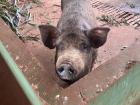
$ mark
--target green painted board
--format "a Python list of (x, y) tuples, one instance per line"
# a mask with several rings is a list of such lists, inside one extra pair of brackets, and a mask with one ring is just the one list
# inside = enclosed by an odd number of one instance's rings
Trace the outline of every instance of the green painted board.
[(118, 81), (111, 87), (110, 87), (104, 92), (97, 97), (95, 101), (91, 100), (89, 104), (90, 105), (140, 105), (140, 63), (136, 63), (131, 69), (128, 74), (123, 77)]
[(1, 41), (0, 42), (0, 104), (3, 105), (42, 105), (41, 101), (39, 99), (36, 95), (34, 91), (32, 89), (30, 85), (24, 76), (21, 71), (17, 66), (13, 59), (11, 57), (8, 52), (5, 48)]

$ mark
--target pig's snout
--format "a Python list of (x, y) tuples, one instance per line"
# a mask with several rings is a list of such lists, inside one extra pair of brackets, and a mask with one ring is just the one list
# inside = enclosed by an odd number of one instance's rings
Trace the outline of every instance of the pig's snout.
[(62, 80), (67, 81), (73, 81), (73, 80), (75, 77), (77, 73), (76, 74), (76, 70), (74, 70), (74, 68), (69, 64), (61, 64), (59, 68), (56, 69), (56, 71), (58, 75)]

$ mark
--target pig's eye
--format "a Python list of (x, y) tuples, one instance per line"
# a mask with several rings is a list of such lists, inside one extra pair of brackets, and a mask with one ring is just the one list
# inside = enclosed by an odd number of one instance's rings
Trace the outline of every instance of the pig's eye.
[(89, 50), (89, 45), (85, 43), (81, 43), (80, 45), (80, 49), (83, 51), (85, 51)]
[(61, 43), (57, 45), (57, 49), (62, 50), (64, 50), (64, 45), (65, 44)]

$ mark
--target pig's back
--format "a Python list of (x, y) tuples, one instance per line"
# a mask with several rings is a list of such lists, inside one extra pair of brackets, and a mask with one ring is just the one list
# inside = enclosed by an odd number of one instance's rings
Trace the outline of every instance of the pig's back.
[(63, 29), (62, 27), (66, 28), (67, 27), (71, 27), (71, 28), (75, 27), (88, 29), (92, 28), (96, 26), (96, 20), (94, 15), (93, 10), (90, 4), (89, 0), (62, 0), (62, 7), (63, 5), (62, 15), (58, 25), (58, 27), (61, 31)]

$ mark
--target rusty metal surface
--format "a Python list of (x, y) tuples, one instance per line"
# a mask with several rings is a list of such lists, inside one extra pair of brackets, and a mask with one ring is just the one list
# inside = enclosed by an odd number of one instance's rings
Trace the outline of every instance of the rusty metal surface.
[(31, 105), (31, 104), (23, 92), (20, 86), (17, 84), (16, 80), (12, 74), (11, 76), (11, 73), (9, 69), (9, 68), (6, 63), (2, 57), (2, 55), (0, 55), (0, 104), (3, 105)]
[[(38, 97), (40, 97), (40, 98), (44, 104), (44, 105), (48, 105), (47, 102), (44, 101), (43, 98), (41, 98), (39, 94), (39, 90), (38, 85), (40, 85), (44, 83), (45, 81), (45, 84), (50, 84), (50, 83), (54, 84), (53, 80), (51, 79), (53, 78), (48, 78), (47, 79), (46, 75), (44, 77), (46, 77), (45, 79), (43, 78), (42, 77), (44, 76), (41, 75), (45, 74), (46, 74), (44, 68), (41, 65), (38, 61), (33, 55), (33, 54), (26, 49), (26, 47), (17, 37), (4, 22), (0, 19), (0, 39), (3, 43), (15, 61), (18, 66), (22, 71), (30, 83), (32, 87), (36, 92)], [(42, 81), (44, 79), (43, 83)], [(50, 86), (52, 86), (51, 84)], [(51, 88), (50, 89), (51, 91)]]

